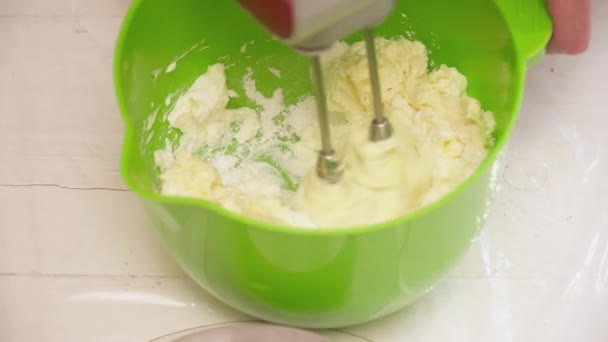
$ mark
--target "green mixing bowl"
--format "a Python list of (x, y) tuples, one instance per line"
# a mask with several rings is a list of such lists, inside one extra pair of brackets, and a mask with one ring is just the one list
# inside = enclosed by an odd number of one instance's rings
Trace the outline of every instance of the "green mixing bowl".
[[(161, 196), (155, 191), (159, 184), (153, 156), (154, 151), (164, 147), (165, 139), (176, 142), (180, 135), (168, 129), (166, 121), (158, 120), (146, 131), (146, 119), (156, 111), (158, 117), (172, 108), (164, 103), (167, 95), (185, 90), (211, 64), (221, 61), (234, 65), (227, 70), (228, 87), (242, 93), (241, 79), (247, 67), (253, 67), (259, 90), (267, 96), (277, 87), (284, 88), (286, 104), (292, 104), (311, 91), (308, 75), (308, 61), (277, 41), (232, 0), (135, 0), (127, 15), (118, 41), (115, 59), (115, 86), (126, 129), (121, 170), (127, 185), (141, 197), (163, 242), (184, 270), (207, 291), (226, 303), (250, 315), (273, 322), (303, 327), (321, 328), (347, 326), (373, 320), (404, 307), (426, 292), (449, 271), (464, 253), (484, 222), (495, 188), (496, 179), (502, 168), (501, 156), (516, 119), (522, 96), (526, 66), (531, 58), (541, 55), (551, 35), (551, 22), (543, 0), (459, 0), (397, 1), (396, 11), (375, 31), (385, 37), (406, 36), (422, 41), (428, 48), (432, 62), (455, 67), (469, 78), (469, 94), (480, 100), (483, 108), (494, 112), (497, 123), (495, 147), (474, 175), (442, 200), (411, 214), (379, 225), (341, 229), (299, 229), (262, 223), (227, 211), (208, 201)], [(267, 67), (274, 67), (282, 72), (282, 79), (274, 78)], [(164, 71), (177, 58), (177, 68), (171, 72)], [(231, 101), (234, 106), (247, 105), (247, 99)], [(243, 44), (250, 41), (246, 54), (239, 52)], [(362, 39), (355, 34), (349, 41)]]

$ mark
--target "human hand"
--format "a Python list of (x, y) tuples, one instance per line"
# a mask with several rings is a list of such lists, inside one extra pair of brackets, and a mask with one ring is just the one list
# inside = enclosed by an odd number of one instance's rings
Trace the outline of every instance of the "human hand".
[(578, 54), (586, 51), (589, 45), (591, 27), (590, 11), (591, 13), (591, 0), (547, 0), (548, 8), (553, 20), (553, 34), (548, 47), (548, 53), (561, 54)]

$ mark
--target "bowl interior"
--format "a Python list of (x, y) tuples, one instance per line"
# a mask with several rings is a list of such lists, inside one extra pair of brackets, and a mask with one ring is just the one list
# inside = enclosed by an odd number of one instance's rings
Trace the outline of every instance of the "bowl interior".
[[(167, 96), (175, 98), (212, 64), (222, 62), (232, 66), (226, 71), (228, 87), (242, 94), (241, 80), (248, 67), (253, 69), (258, 89), (268, 97), (277, 88), (284, 88), (285, 104), (292, 104), (311, 92), (308, 70), (308, 60), (277, 41), (233, 1), (197, 0), (135, 0), (125, 22), (117, 47), (116, 64), (116, 80), (117, 92), (129, 133), (124, 144), (122, 172), (131, 187), (141, 194), (152, 193), (158, 185), (157, 171), (154, 162), (154, 151), (163, 148), (167, 139), (176, 144), (181, 134), (168, 127), (167, 123), (159, 119), (171, 109)], [(431, 65), (445, 64), (456, 68), (469, 79), (468, 93), (480, 100), (483, 108), (494, 112), (497, 123), (496, 136), (498, 149), (506, 139), (519, 102), (521, 73), (508, 28), (499, 10), (492, 0), (430, 0), (426, 1), (397, 1), (396, 10), (376, 29), (377, 35), (387, 37), (405, 36), (423, 42), (430, 53)], [(253, 105), (244, 97), (231, 100), (229, 106)], [(279, 79), (269, 71), (269, 67), (280, 70), (283, 76)], [(347, 41), (361, 40), (360, 35), (352, 35)], [(152, 124), (145, 120), (152, 115), (158, 118)], [(167, 72), (173, 62), (177, 62), (175, 70)], [(240, 52), (247, 43), (246, 53)]]

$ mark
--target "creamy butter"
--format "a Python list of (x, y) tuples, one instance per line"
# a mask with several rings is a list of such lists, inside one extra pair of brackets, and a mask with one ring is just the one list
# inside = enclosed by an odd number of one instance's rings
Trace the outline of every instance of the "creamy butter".
[[(491, 145), (494, 120), (491, 113), (481, 110), (479, 102), (466, 94), (467, 79), (455, 69), (443, 65), (428, 73), (428, 54), (423, 44), (405, 39), (377, 39), (378, 69), (381, 79), (384, 110), (394, 127), (394, 137), (378, 143), (369, 142), (367, 137), (373, 116), (370, 80), (363, 41), (349, 46), (340, 42), (323, 59), (333, 139), (345, 169), (344, 178), (337, 184), (329, 184), (317, 178), (314, 169), (320, 141), (314, 103), (310, 97), (291, 107), (284, 105), (281, 91), (277, 89), (271, 98), (266, 98), (256, 90), (251, 72), (244, 79), (245, 95), (262, 107), (258, 111), (248, 108), (227, 109), (229, 98), (239, 96), (227, 88), (225, 70), (222, 64), (211, 65), (178, 100), (168, 118), (170, 125), (184, 133), (178, 148), (157, 151), (157, 164), (161, 170), (162, 193), (206, 199), (247, 216), (274, 223), (301, 226), (335, 227), (371, 224), (395, 218), (422, 207), (446, 194), (473, 173), (486, 156)], [(223, 151), (217, 154), (199, 153), (202, 146), (212, 150)], [(297, 190), (289, 189), (290, 180), (300, 183)], [(231, 143), (238, 152), (230, 152)]]

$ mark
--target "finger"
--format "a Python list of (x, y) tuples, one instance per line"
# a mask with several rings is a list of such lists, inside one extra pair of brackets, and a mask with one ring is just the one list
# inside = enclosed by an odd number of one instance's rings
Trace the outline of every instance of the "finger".
[(589, 0), (548, 0), (548, 9), (553, 19), (553, 34), (548, 47), (548, 53), (578, 54), (586, 51), (589, 45), (591, 27), (590, 18), (591, 5)]

